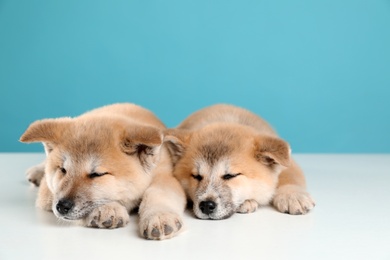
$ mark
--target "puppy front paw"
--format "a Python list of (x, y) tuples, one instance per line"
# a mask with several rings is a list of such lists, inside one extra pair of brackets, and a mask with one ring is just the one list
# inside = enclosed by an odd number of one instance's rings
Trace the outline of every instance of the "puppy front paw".
[(249, 200), (245, 200), (243, 204), (241, 204), (237, 210), (238, 213), (251, 213), (255, 212), (258, 208), (258, 204), (256, 200), (251, 199)]
[(140, 231), (142, 236), (147, 239), (156, 240), (161, 240), (173, 237), (182, 229), (183, 223), (180, 216), (177, 214), (169, 212), (160, 213), (152, 214), (148, 216), (144, 217), (141, 216), (140, 221)]
[(308, 213), (312, 209), (314, 208), (315, 204), (314, 200), (311, 197), (308, 192), (305, 191), (304, 188), (294, 185), (285, 185), (278, 188), (276, 192), (273, 200), (273, 204), (278, 211), (294, 215), (299, 215)]
[(129, 220), (129, 215), (125, 207), (117, 203), (109, 203), (96, 208), (86, 217), (85, 221), (85, 225), (88, 227), (99, 228), (103, 228), (110, 229), (122, 227), (128, 224)]
[(29, 168), (26, 172), (26, 178), (27, 178), (29, 182), (33, 183), (35, 186), (39, 186), (44, 175), (44, 167), (45, 167), (44, 163), (42, 163)]

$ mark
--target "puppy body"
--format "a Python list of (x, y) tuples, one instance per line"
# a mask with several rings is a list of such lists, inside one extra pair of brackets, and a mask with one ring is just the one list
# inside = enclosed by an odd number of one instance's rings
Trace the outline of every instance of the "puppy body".
[[(166, 190), (166, 197), (172, 192), (182, 193), (180, 186), (171, 174), (169, 154), (163, 144), (163, 136), (164, 124), (151, 112), (139, 106), (132, 104), (115, 104), (93, 110), (75, 118), (69, 118), (47, 119), (34, 122), (21, 137), (21, 142), (43, 142), (47, 157), (45, 163), (32, 168), (28, 171), (29, 179), (36, 184), (40, 184), (37, 201), (37, 206), (46, 210), (52, 210), (57, 217), (64, 220), (81, 220), (84, 225), (93, 227), (106, 228), (113, 228), (124, 226), (129, 220), (128, 212), (139, 205), (143, 195), (148, 188), (163, 189), (170, 185), (162, 186), (160, 182), (153, 181), (157, 175), (175, 188)], [(146, 233), (146, 238), (161, 239), (171, 237), (180, 229), (176, 223), (181, 223), (181, 213), (180, 206), (184, 207), (184, 201), (170, 201), (174, 206), (172, 211), (170, 204), (163, 205), (151, 215), (140, 214), (140, 224), (143, 235), (145, 230), (151, 230), (156, 227), (163, 231), (165, 225), (172, 225), (172, 230), (168, 235), (161, 231), (159, 236), (152, 236), (151, 232)], [(149, 219), (164, 214), (167, 210), (171, 213), (171, 219), (164, 219), (164, 223)], [(160, 198), (152, 195), (148, 203), (143, 203), (142, 208), (147, 208)]]
[(186, 192), (188, 198), (192, 200), (194, 212), (197, 217), (204, 219), (221, 219), (229, 217), (235, 212), (244, 213), (254, 212), (260, 205), (268, 205), (271, 201), (279, 211), (294, 214), (305, 214), (315, 205), (305, 188), (305, 180), (302, 172), (295, 162), (290, 158), (290, 147), (286, 142), (280, 139), (272, 128), (263, 119), (244, 109), (228, 105), (214, 105), (194, 113), (185, 120), (175, 129), (169, 130), (165, 139), (170, 149), (175, 166), (174, 175), (179, 180)]

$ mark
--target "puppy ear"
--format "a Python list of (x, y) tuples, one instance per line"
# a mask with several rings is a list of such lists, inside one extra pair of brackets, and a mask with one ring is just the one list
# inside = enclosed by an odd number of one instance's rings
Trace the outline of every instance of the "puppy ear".
[(22, 135), (20, 138), (20, 141), (26, 143), (39, 142), (43, 143), (47, 152), (49, 152), (52, 150), (52, 146), (59, 142), (62, 133), (65, 128), (69, 127), (71, 122), (71, 118), (59, 118), (55, 119), (49, 119), (39, 120), (32, 123)]
[(180, 158), (182, 158), (183, 155), (188, 145), (191, 138), (191, 134), (189, 131), (176, 129), (168, 129), (163, 133), (165, 134), (164, 141), (167, 147), (172, 159), (173, 165), (175, 165)]
[(273, 169), (280, 165), (286, 167), (288, 167), (290, 163), (290, 155), (291, 151), (288, 143), (283, 140), (279, 138), (267, 136), (259, 136), (255, 138), (254, 144), (255, 150), (254, 155), (257, 160), (267, 166)]
[(157, 159), (163, 140), (163, 135), (162, 131), (158, 129), (153, 127), (143, 126), (129, 127), (124, 134), (122, 138), (121, 144), (121, 148), (123, 152), (131, 156), (136, 155), (139, 159), (141, 164), (145, 169), (150, 170), (150, 167), (153, 166)]

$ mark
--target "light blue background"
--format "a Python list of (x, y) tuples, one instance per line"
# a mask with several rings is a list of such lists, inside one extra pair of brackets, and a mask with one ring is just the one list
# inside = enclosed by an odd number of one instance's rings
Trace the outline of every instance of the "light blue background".
[(1, 101), (0, 152), (44, 151), (39, 144), (28, 145), (17, 142), (20, 136), (31, 122), (44, 118), (77, 115), (95, 107), (116, 102), (134, 102), (152, 110), (170, 127), (174, 127), (189, 114), (205, 106), (220, 102), (238, 105), (260, 114), (274, 126), (282, 137), (291, 143), (294, 153), (390, 153), (390, 0), (328, 0), (324, 1), (226, 0), (130, 0), (112, 1), (0, 0), (0, 73)]

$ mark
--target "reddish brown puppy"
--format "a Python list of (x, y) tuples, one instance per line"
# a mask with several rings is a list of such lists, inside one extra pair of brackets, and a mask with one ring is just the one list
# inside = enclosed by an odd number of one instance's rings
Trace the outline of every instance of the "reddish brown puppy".
[(310, 211), (314, 206), (314, 201), (306, 190), (305, 178), (301, 170), (291, 157), (289, 144), (278, 137), (274, 130), (261, 118), (247, 110), (229, 105), (215, 105), (193, 113), (175, 129), (168, 130), (165, 140), (170, 150), (174, 164), (174, 175), (182, 185), (189, 199), (193, 201), (193, 211), (198, 218), (207, 219), (225, 219), (236, 212), (243, 213), (254, 212), (259, 206), (271, 203), (281, 212), (292, 214), (304, 214)]

